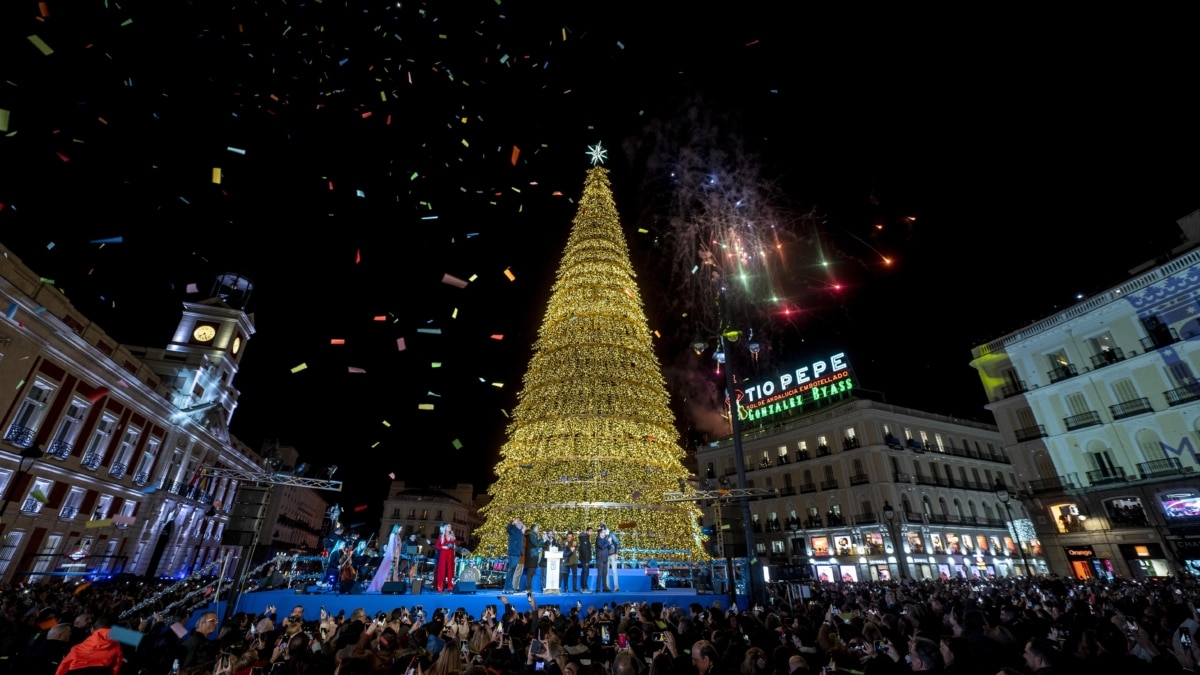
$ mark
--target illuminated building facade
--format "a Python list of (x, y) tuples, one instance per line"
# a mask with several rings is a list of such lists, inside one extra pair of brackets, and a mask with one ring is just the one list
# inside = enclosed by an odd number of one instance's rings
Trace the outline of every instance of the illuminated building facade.
[(165, 576), (190, 572), (237, 548), (222, 546), (221, 537), (237, 486), (236, 481), (199, 479), (198, 467), (205, 465), (250, 469), (259, 463), (258, 455), (229, 435), (227, 426), (238, 399), (232, 381), (254, 328), (250, 315), (227, 304), (248, 298), (249, 283), (229, 274), (217, 281), (213, 300), (187, 304), (172, 342), (163, 350), (120, 345), (78, 312), (63, 295), (7, 251), (0, 260), (0, 302), (9, 310), (0, 322), (0, 407), (3, 436), (0, 442), (0, 582), (88, 574), (132, 573)]
[[(315, 554), (323, 550), (322, 527), (329, 504), (321, 491), (306, 487), (287, 485), (278, 485), (273, 488), (271, 498), (264, 512), (260, 546), (271, 545), (265, 554), (255, 554), (255, 562), (262, 562), (268, 555), (280, 552), (303, 551)], [(302, 461), (297, 449), (291, 446), (273, 445), (263, 449), (263, 456), (274, 455), (283, 467), (299, 467)]]
[(476, 498), (473, 484), (464, 484), (442, 487), (408, 487), (404, 481), (393, 481), (390, 486), (389, 494), (384, 503), (383, 515), (378, 540), (385, 544), (393, 526), (397, 524), (402, 525), (402, 535), (406, 537), (414, 532), (427, 539), (436, 539), (439, 523), (444, 522), (450, 523), (460, 547), (475, 549), (473, 534), (482, 521), (479, 510), (487, 495)]
[[(756, 497), (750, 503), (757, 556), (770, 562), (776, 576), (786, 564), (818, 579), (871, 580), (1006, 576), (1025, 573), (1016, 540), (1036, 573), (1045, 570), (1039, 541), (1023, 533), (1029, 529), (1021, 504), (1010, 504), (1019, 536), (1014, 539), (1004, 507), (997, 500), (995, 480), (1016, 481), (996, 427), (899, 407), (853, 396), (853, 378), (848, 371), (831, 370), (799, 390), (777, 393), (770, 412), (742, 412), (748, 423), (742, 439), (748, 487), (775, 489), (776, 496)], [(702, 487), (713, 491), (732, 482), (736, 471), (731, 438), (697, 449)], [(706, 525), (718, 525), (712, 505), (703, 505)]]
[(1186, 241), (1168, 257), (1134, 270), (1129, 281), (973, 350), (973, 366), (978, 370), (1009, 454), (1014, 457), (1031, 512), (1054, 572), (1082, 578), (1113, 575), (1136, 578), (1200, 571), (1200, 482), (1196, 477), (1200, 424), (1200, 312), (1200, 237), (1200, 210), (1179, 221)]

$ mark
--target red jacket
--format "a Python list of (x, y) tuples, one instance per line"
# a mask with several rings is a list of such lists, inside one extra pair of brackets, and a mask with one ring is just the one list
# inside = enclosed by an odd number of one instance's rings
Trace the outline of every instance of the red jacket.
[(123, 661), (121, 645), (109, 637), (109, 628), (101, 628), (94, 631), (81, 643), (74, 647), (61, 662), (55, 675), (65, 675), (69, 670), (91, 667), (110, 667), (114, 675), (118, 674)]

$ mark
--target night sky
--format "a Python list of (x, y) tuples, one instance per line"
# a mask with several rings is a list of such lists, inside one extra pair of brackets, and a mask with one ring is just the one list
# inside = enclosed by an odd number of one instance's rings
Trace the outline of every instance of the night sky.
[[(1200, 207), (1197, 127), (1184, 104), (1193, 82), (1185, 41), (1143, 30), (1138, 17), (1097, 18), (1087, 34), (1051, 17), (996, 17), (944, 34), (931, 16), (828, 17), (752, 3), (711, 12), (694, 3), (347, 2), (52, 1), (3, 3), (0, 29), (0, 243), (65, 292), (80, 310), (123, 344), (166, 345), (183, 301), (204, 299), (216, 274), (230, 270), (253, 278), (256, 326), (236, 384), (242, 393), (231, 431), (252, 447), (276, 438), (315, 464), (338, 463), (348, 489), (342, 506), (371, 505), (363, 520), (375, 519), (391, 473), (414, 484), (488, 483), (529, 356), (588, 165), (586, 146), (602, 142), (646, 308), (686, 438), (713, 368), (687, 347), (705, 328), (689, 268), (700, 262), (681, 253), (680, 182), (711, 174), (717, 196), (744, 193), (782, 246), (770, 269), (773, 297), (741, 297), (738, 318), (764, 341), (759, 374), (845, 350), (863, 387), (885, 392), (891, 403), (990, 422), (969, 349), (1123, 280), (1127, 269), (1170, 248), (1175, 220)], [(444, 274), (475, 279), (464, 290), (441, 282)], [(123, 237), (102, 248), (89, 240)]]

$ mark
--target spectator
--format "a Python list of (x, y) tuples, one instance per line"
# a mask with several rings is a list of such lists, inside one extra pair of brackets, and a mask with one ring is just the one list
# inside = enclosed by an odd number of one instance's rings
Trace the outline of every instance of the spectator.
[(109, 638), (109, 632), (114, 622), (112, 616), (104, 615), (95, 621), (95, 629), (84, 641), (72, 648), (59, 665), (55, 675), (65, 675), (71, 671), (87, 668), (110, 669), (113, 675), (118, 675), (123, 661), (123, 654), (120, 644)]

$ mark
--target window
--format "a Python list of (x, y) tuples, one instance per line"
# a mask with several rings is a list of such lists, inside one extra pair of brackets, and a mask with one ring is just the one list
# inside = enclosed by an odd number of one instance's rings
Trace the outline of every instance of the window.
[(1126, 378), (1113, 381), (1111, 385), (1115, 399), (1121, 403), (1134, 401), (1140, 398), (1135, 387), (1130, 379)]
[(26, 496), (21, 511), (28, 513), (40, 513), (44, 506), (46, 497), (50, 492), (53, 485), (53, 481), (41, 478), (37, 478), (33, 480), (32, 486)]
[(74, 519), (78, 514), (79, 508), (84, 498), (86, 491), (82, 488), (72, 486), (60, 510), (60, 517), (64, 519)]
[(1083, 415), (1090, 412), (1085, 398), (1083, 394), (1078, 392), (1069, 394), (1065, 397), (1068, 409), (1071, 416)]
[(128, 500), (124, 500), (121, 507), (120, 511), (120, 515), (127, 516), (133, 516), (137, 506), (137, 502), (130, 501)]
[(788, 448), (786, 445), (782, 445), (777, 448), (778, 453), (778, 457), (785, 461), (788, 453)]
[(428, 509), (423, 509), (421, 515), (421, 520), (428, 520)]
[(98, 469), (104, 458), (104, 453), (117, 419), (105, 414), (98, 423), (89, 440), (81, 461), (83, 467), (93, 470)]
[[(59, 548), (64, 538), (61, 534), (53, 534), (48, 536), (39, 556), (35, 559), (32, 572), (43, 572), (48, 569), (53, 561), (54, 555), (58, 553)], [(37, 580), (36, 576), (33, 580)]]
[(924, 515), (928, 516), (932, 515), (932, 507), (930, 499), (927, 495), (922, 497), (923, 511)]
[(904, 436), (906, 441), (913, 440), (913, 435), (911, 429), (906, 427), (904, 430)]
[[(1017, 425), (1018, 429), (1029, 429), (1037, 426), (1037, 421), (1030, 407), (1022, 407), (1016, 411)], [(964, 440), (964, 449), (969, 449), (968, 441)]]
[(25, 398), (21, 403), (5, 436), (6, 440), (20, 447), (27, 447), (32, 444), (36, 432), (42, 420), (53, 391), (50, 385), (40, 380), (38, 380), (29, 385), (25, 393)]
[(950, 516), (947, 500), (943, 497), (939, 497), (939, 509), (942, 516)]
[(6, 534), (2, 546), (0, 546), (0, 575), (4, 574), (15, 555), (16, 551), (19, 546), (24, 534), (22, 531), (13, 531)]
[(1061, 368), (1067, 368), (1070, 364), (1064, 350), (1057, 350), (1046, 355), (1050, 370), (1057, 370)]
[(60, 459), (64, 459), (69, 456), (82, 426), (85, 415), (89, 407), (85, 401), (80, 399), (73, 399), (64, 413), (60, 424), (50, 444), (47, 452), (50, 456)]
[(945, 447), (941, 435), (935, 432), (934, 437), (934, 449), (938, 452), (945, 452)]
[(123, 434), (114, 458), (114, 462), (110, 470), (110, 474), (117, 478), (123, 477), (127, 471), (141, 430), (133, 427), (127, 427), (125, 433)]
[(1166, 366), (1165, 370), (1170, 381), (1178, 388), (1195, 382), (1195, 378), (1188, 364), (1183, 361), (1173, 361)]
[(806, 441), (802, 440), (798, 442), (798, 450), (802, 453), (807, 453), (807, 445)]
[(1157, 433), (1150, 429), (1140, 429), (1136, 435), (1136, 441), (1143, 456), (1147, 461), (1165, 460), (1166, 456), (1159, 437)]
[(135, 471), (134, 482), (139, 485), (144, 485), (148, 482), (150, 476), (160, 443), (159, 439), (153, 438), (149, 438), (147, 442), (146, 446), (139, 460)]
[(0, 469), (0, 495), (6, 495), (8, 486), (8, 485), (14, 473), (10, 470), (6, 470)]
[(1092, 354), (1110, 353), (1116, 348), (1116, 344), (1112, 337), (1110, 332), (1106, 331), (1105, 332), (1085, 340)]
[(920, 440), (923, 448), (928, 450), (929, 446), (929, 442), (928, 435), (925, 431), (919, 431)]

